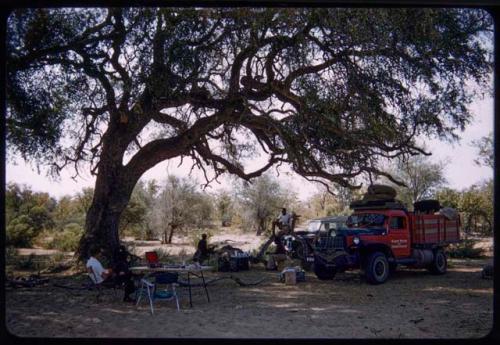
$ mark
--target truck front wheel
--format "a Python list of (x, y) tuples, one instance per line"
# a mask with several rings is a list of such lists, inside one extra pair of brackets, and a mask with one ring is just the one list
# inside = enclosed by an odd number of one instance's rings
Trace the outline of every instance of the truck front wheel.
[(446, 255), (442, 249), (437, 249), (434, 254), (434, 258), (432, 262), (428, 267), (428, 270), (433, 274), (442, 275), (440, 274), (445, 274), (447, 270), (447, 260)]
[(371, 284), (382, 284), (388, 279), (390, 270), (389, 263), (386, 256), (381, 252), (372, 252), (368, 257), (366, 263), (365, 271), (367, 282)]
[(314, 272), (318, 279), (323, 280), (329, 280), (333, 279), (336, 273), (335, 269), (324, 266), (325, 265), (315, 263), (313, 266), (314, 268)]

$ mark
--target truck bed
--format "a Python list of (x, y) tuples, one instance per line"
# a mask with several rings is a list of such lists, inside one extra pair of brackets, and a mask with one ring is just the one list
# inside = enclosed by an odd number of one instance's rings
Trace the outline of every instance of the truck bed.
[(460, 235), (459, 231), (460, 227), (460, 219), (450, 220), (442, 215), (414, 214), (410, 216), (412, 223), (412, 228), (411, 235), (413, 244), (440, 244), (455, 243), (460, 241)]

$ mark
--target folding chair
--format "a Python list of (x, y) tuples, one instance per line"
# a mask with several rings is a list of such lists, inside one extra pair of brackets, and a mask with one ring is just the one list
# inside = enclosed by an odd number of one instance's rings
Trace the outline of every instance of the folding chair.
[[(154, 309), (153, 305), (154, 301), (158, 299), (163, 300), (171, 300), (175, 299), (178, 312), (180, 310), (178, 296), (175, 287), (179, 285), (177, 284), (178, 278), (178, 273), (161, 273), (154, 275), (155, 279), (154, 283), (150, 282), (145, 278), (141, 279), (141, 287), (138, 296), (136, 305), (138, 305), (141, 299), (144, 294), (144, 290), (146, 290), (146, 294), (149, 300), (151, 312), (152, 316), (154, 313)], [(166, 289), (159, 289), (158, 285), (167, 285)], [(170, 286), (171, 291), (167, 290)]]
[(146, 259), (150, 267), (157, 267), (161, 266), (161, 263), (159, 261), (158, 255), (155, 251), (145, 252)]

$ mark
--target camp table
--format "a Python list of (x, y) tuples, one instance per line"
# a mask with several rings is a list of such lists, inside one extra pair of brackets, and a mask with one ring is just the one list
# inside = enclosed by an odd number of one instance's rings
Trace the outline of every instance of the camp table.
[(190, 280), (191, 275), (202, 279), (203, 286), (207, 297), (208, 302), (210, 302), (209, 295), (206, 282), (202, 271), (209, 271), (213, 270), (213, 266), (204, 266), (188, 265), (184, 266), (178, 265), (163, 265), (159, 267), (139, 266), (129, 268), (131, 272), (136, 273), (144, 273), (148, 275), (153, 273), (160, 272), (183, 273), (187, 273), (189, 294), (189, 299), (190, 307), (192, 307), (192, 296)]

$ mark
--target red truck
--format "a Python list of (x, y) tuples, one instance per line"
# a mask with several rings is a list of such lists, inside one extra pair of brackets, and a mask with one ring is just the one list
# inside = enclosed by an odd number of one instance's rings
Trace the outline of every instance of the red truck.
[(458, 216), (454, 219), (450, 219), (441, 214), (433, 214), (436, 212), (409, 212), (403, 207), (399, 207), (394, 203), (387, 203), (380, 206), (367, 206), (355, 208), (353, 213), (347, 220), (347, 226), (339, 229), (332, 229), (324, 236), (318, 237), (315, 243), (314, 258), (314, 271), (317, 277), (322, 280), (333, 279), (336, 273), (351, 269), (361, 268), (365, 273), (367, 282), (373, 284), (380, 284), (385, 282), (398, 265), (416, 268), (427, 268), (432, 274), (445, 274), (447, 269), (447, 259), (444, 249), (448, 244), (460, 242), (460, 220)]

